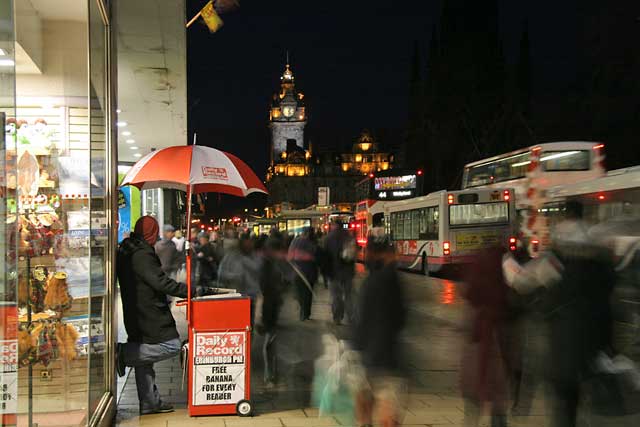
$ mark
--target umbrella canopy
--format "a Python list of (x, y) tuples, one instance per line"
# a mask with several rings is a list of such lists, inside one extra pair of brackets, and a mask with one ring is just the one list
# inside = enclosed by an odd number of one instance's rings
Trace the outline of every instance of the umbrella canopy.
[(261, 181), (247, 164), (234, 155), (207, 146), (188, 145), (190, 146), (173, 146), (155, 151), (140, 159), (129, 171), (124, 178), (121, 185), (133, 185), (140, 189), (167, 188), (198, 193), (213, 192), (229, 194), (242, 197), (254, 192), (267, 193), (266, 189)]

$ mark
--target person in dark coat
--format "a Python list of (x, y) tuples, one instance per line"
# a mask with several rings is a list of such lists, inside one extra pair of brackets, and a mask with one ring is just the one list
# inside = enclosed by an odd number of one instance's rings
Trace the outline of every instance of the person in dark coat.
[(353, 281), (355, 274), (356, 250), (355, 240), (343, 226), (341, 222), (335, 222), (331, 224), (332, 228), (326, 239), (326, 249), (329, 257), (330, 269), (330, 283), (329, 287), (331, 295), (332, 312), (334, 323), (338, 325), (342, 323), (345, 313), (352, 324), (355, 320), (355, 312), (353, 304)]
[(128, 343), (117, 343), (117, 371), (120, 376), (124, 375), (126, 366), (134, 367), (141, 415), (174, 411), (173, 407), (161, 400), (155, 381), (154, 363), (174, 357), (179, 354), (181, 346), (178, 331), (167, 300), (168, 295), (183, 298), (187, 298), (187, 286), (172, 279), (163, 271), (160, 261), (153, 248), (158, 238), (159, 227), (155, 219), (149, 215), (138, 219), (133, 233), (121, 243), (117, 256), (117, 272), (123, 308), (124, 322), (128, 337)]
[(277, 344), (278, 322), (286, 286), (286, 275), (289, 271), (286, 265), (286, 254), (283, 236), (278, 233), (274, 233), (266, 240), (262, 252), (262, 259), (259, 279), (261, 291), (263, 296), (261, 322), (257, 329), (259, 333), (264, 335), (264, 342), (262, 351), (264, 362), (264, 381), (269, 387), (277, 381)]
[(198, 244), (194, 249), (195, 255), (196, 255), (198, 275), (197, 274), (199, 286), (209, 286), (217, 277), (218, 260), (215, 247), (211, 244), (209, 234), (203, 231), (198, 234)]
[(477, 426), (485, 403), (490, 406), (492, 427), (502, 427), (507, 425), (507, 406), (508, 384), (506, 363), (505, 332), (508, 309), (508, 294), (509, 288), (504, 279), (502, 271), (502, 258), (505, 251), (500, 245), (485, 249), (476, 255), (468, 268), (466, 280), (467, 288), (463, 295), (468, 302), (471, 313), (470, 333), (465, 342), (462, 353), (461, 382), (462, 395), (465, 400), (465, 426)]
[(355, 325), (354, 336), (354, 349), (359, 351), (365, 368), (368, 385), (356, 394), (356, 420), (359, 425), (372, 425), (372, 417), (374, 406), (378, 407), (382, 426), (394, 426), (399, 424), (401, 407), (400, 402), (405, 386), (402, 370), (400, 334), (405, 326), (407, 310), (402, 286), (395, 261), (395, 255), (392, 243), (388, 236), (381, 235), (369, 239), (367, 246), (367, 260), (368, 275), (364, 280), (359, 301), (359, 317)]
[(313, 298), (313, 287), (318, 278), (317, 247), (313, 237), (313, 229), (309, 227), (293, 240), (289, 248), (288, 259), (297, 268), (293, 272), (293, 282), (296, 286), (300, 308), (299, 316), (301, 321), (310, 320)]

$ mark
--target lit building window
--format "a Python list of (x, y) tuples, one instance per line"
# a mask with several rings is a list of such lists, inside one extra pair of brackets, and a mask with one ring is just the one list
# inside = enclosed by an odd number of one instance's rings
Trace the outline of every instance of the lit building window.
[(280, 173), (284, 173), (285, 169), (284, 166), (280, 166), (278, 169), (279, 174)]
[(371, 144), (369, 143), (362, 143), (361, 145), (361, 149), (364, 151), (368, 151), (371, 147)]
[(382, 164), (382, 170), (388, 170), (389, 166), (390, 165), (386, 162), (385, 162), (383, 163)]
[(281, 159), (285, 159), (287, 158), (287, 154), (286, 152), (282, 152), (281, 157), (283, 158)]
[(343, 163), (342, 165), (342, 169), (345, 173), (346, 172), (350, 169), (350, 165), (347, 163)]
[(360, 154), (356, 154), (355, 159), (356, 162), (361, 162), (362, 160), (362, 155)]
[(280, 117), (281, 114), (279, 109), (278, 108), (274, 108), (272, 114), (274, 118), (276, 118)]
[(310, 152), (308, 151), (306, 151), (305, 154), (305, 158), (308, 160), (311, 156)]

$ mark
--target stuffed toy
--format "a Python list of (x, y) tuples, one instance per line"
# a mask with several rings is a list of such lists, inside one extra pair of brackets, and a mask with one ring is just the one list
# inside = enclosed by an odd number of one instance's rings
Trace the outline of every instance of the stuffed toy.
[(67, 279), (67, 273), (59, 271), (50, 276), (48, 283), (46, 296), (44, 301), (45, 307), (54, 311), (59, 312), (67, 310), (71, 307), (72, 299), (68, 290)]

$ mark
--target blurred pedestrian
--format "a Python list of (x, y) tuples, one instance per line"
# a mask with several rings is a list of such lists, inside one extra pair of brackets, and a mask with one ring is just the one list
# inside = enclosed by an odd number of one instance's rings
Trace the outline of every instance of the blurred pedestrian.
[(179, 229), (175, 231), (175, 234), (172, 240), (176, 246), (176, 251), (177, 249), (178, 253), (183, 254), (185, 245), (185, 240), (186, 240), (184, 236), (183, 231)]
[(322, 278), (323, 285), (327, 290), (329, 286), (329, 281), (331, 266), (331, 261), (330, 256), (327, 250), (327, 233), (323, 233), (322, 231), (318, 231), (317, 238), (318, 245), (317, 246), (317, 256), (319, 272)]
[(203, 286), (211, 286), (216, 279), (217, 275), (217, 268), (218, 260), (214, 248), (209, 241), (209, 235), (203, 231), (198, 234), (198, 245), (193, 249), (196, 255), (198, 274), (198, 283)]
[(239, 237), (237, 246), (228, 250), (225, 249), (225, 255), (220, 264), (218, 270), (218, 281), (223, 287), (232, 288), (243, 295), (251, 298), (251, 322), (253, 326), (255, 315), (255, 306), (257, 297), (260, 291), (259, 277), (260, 271), (260, 261), (255, 255), (253, 248), (253, 241), (248, 233), (242, 233)]
[(141, 415), (172, 412), (174, 408), (161, 400), (155, 381), (154, 363), (179, 355), (181, 344), (175, 322), (167, 301), (167, 295), (187, 298), (187, 286), (172, 279), (163, 271), (160, 261), (153, 248), (158, 238), (159, 227), (155, 219), (149, 215), (138, 219), (133, 233), (120, 244), (117, 257), (117, 272), (122, 301), (125, 327), (128, 335), (128, 343), (117, 343), (116, 365), (119, 376), (124, 376), (126, 366), (134, 366), (136, 383), (140, 405), (139, 410)]
[(342, 222), (336, 221), (331, 224), (331, 230), (327, 238), (326, 244), (331, 266), (330, 273), (330, 289), (333, 320), (336, 325), (340, 325), (342, 323), (345, 313), (352, 324), (355, 320), (353, 302), (353, 281), (355, 274), (356, 250), (356, 246), (354, 238), (344, 228)]
[(490, 406), (491, 427), (500, 427), (507, 426), (507, 415), (508, 387), (505, 338), (506, 321), (508, 312), (507, 299), (509, 289), (503, 277), (502, 268), (502, 258), (505, 251), (500, 245), (485, 249), (475, 256), (468, 268), (466, 280), (467, 286), (464, 296), (469, 304), (471, 324), (469, 334), (465, 342), (462, 352), (461, 381), (461, 390), (465, 403), (465, 427), (477, 427), (485, 405)]
[(283, 297), (286, 286), (286, 275), (289, 270), (286, 265), (286, 253), (283, 237), (278, 233), (273, 233), (265, 242), (263, 246), (259, 280), (260, 288), (263, 296), (261, 322), (257, 329), (260, 334), (264, 335), (264, 341), (262, 351), (264, 363), (264, 381), (268, 388), (277, 382), (277, 340), (279, 315), (283, 302)]
[(545, 289), (541, 309), (549, 326), (548, 347), (550, 365), (547, 370), (548, 380), (552, 392), (551, 427), (575, 427), (577, 422), (577, 410), (581, 397), (581, 380), (592, 375), (592, 365), (599, 353), (611, 352), (612, 346), (612, 317), (610, 303), (612, 289), (615, 279), (610, 252), (589, 234), (588, 227), (583, 221), (583, 207), (579, 202), (568, 201), (565, 208), (565, 220), (557, 224), (552, 234), (553, 238), (550, 250), (538, 259), (525, 265), (509, 282), (518, 292), (527, 293), (541, 288)]
[(360, 352), (367, 377), (356, 393), (356, 421), (359, 426), (373, 425), (373, 412), (376, 407), (381, 425), (387, 427), (397, 426), (401, 423), (402, 399), (406, 392), (406, 381), (402, 371), (400, 335), (405, 325), (407, 313), (402, 285), (396, 266), (394, 249), (391, 240), (383, 234), (370, 239), (367, 246), (367, 264), (369, 272), (362, 286), (362, 291), (359, 301), (359, 317), (355, 325), (354, 336), (354, 348)]
[(301, 321), (310, 320), (313, 296), (313, 287), (317, 279), (318, 274), (317, 257), (316, 259), (317, 247), (313, 235), (313, 228), (307, 226), (302, 233), (293, 240), (289, 248), (288, 257), (289, 261), (295, 266), (293, 273), (293, 279), (297, 292), (298, 300), (300, 307), (299, 316)]
[(175, 279), (175, 275), (180, 265), (180, 258), (175, 243), (172, 241), (175, 236), (175, 228), (169, 224), (165, 224), (163, 227), (162, 239), (158, 240), (155, 244), (155, 251), (161, 263), (162, 269), (168, 276)]

